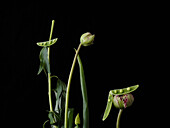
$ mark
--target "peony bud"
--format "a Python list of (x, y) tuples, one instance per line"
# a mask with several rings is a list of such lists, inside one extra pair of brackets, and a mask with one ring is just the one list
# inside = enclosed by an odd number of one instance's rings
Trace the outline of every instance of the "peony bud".
[(121, 109), (131, 106), (134, 101), (134, 99), (133, 95), (129, 93), (130, 94), (120, 95), (115, 95), (113, 99), (113, 103), (115, 107)]
[(93, 44), (94, 39), (95, 35), (90, 34), (92, 33), (86, 32), (88, 33), (85, 33), (81, 36), (80, 41), (83, 46), (88, 46), (92, 44)]

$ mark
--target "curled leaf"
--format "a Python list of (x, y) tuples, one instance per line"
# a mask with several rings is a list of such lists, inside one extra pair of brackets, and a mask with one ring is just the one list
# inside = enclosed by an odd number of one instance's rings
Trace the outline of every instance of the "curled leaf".
[(49, 48), (45, 47), (41, 49), (43, 50), (40, 51), (39, 60), (40, 58), (40, 65), (38, 73), (38, 76), (40, 74), (43, 69), (45, 73), (48, 72), (46, 73), (50, 73), (50, 65), (48, 57), (48, 49)]

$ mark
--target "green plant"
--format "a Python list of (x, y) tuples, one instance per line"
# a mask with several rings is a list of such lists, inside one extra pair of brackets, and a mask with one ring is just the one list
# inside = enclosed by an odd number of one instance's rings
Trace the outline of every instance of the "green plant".
[[(51, 127), (52, 128), (73, 128), (73, 124), (74, 108), (70, 108), (68, 107), (69, 101), (69, 95), (71, 83), (72, 78), (74, 69), (77, 60), (79, 66), (80, 82), (83, 101), (83, 112), (82, 127), (85, 128), (89, 128), (89, 116), (88, 99), (84, 72), (83, 65), (79, 55), (79, 52), (82, 46), (89, 46), (93, 44), (94, 38), (95, 36), (88, 32), (83, 34), (80, 38), (80, 43), (77, 49), (75, 49), (75, 54), (68, 79), (67, 86), (58, 76), (54, 75), (51, 75), (50, 62), (50, 47), (56, 43), (58, 39), (59, 38), (56, 38), (52, 39), (52, 35), (54, 26), (54, 19), (52, 22), (50, 35), (48, 41), (38, 42), (37, 45), (41, 47), (43, 47), (42, 48), (39, 55), (40, 63), (39, 69), (38, 72), (38, 76), (44, 69), (44, 73), (46, 74), (48, 82), (48, 88), (49, 106), (50, 110), (48, 112), (48, 120), (44, 122), (43, 127), (44, 128), (46, 127), (46, 123), (50, 123)], [(103, 121), (107, 118), (113, 105), (117, 108), (121, 109), (120, 110), (118, 115), (117, 120), (116, 128), (119, 128), (119, 125), (120, 119), (123, 109), (132, 105), (134, 98), (132, 94), (129, 94), (132, 92), (136, 90), (139, 86), (140, 85), (134, 85), (136, 86), (127, 87), (127, 88), (111, 90), (109, 93), (107, 104), (103, 118)], [(79, 128), (80, 122), (80, 118), (78, 113), (75, 119), (75, 128)], [(55, 104), (55, 108), (53, 108), (52, 99), (52, 93), (54, 93), (56, 99)], [(57, 80), (55, 87), (51, 85), (51, 80), (52, 78)]]
[[(50, 109), (48, 115), (49, 120), (45, 121), (43, 127), (45, 127), (45, 124), (49, 121), (51, 125), (52, 128), (56, 128), (63, 127), (63, 118), (64, 114), (63, 110), (64, 110), (66, 87), (65, 83), (60, 80), (57, 76), (51, 76), (50, 65), (50, 46), (56, 43), (56, 42), (58, 38), (51, 40), (53, 31), (54, 23), (54, 19), (52, 22), (50, 35), (49, 40), (49, 41), (42, 42), (38, 42), (37, 45), (42, 47), (39, 57), (40, 61), (40, 65), (38, 73), (39, 76), (43, 69), (46, 75), (48, 80), (48, 89), (49, 105)], [(53, 109), (51, 93), (52, 93), (52, 89), (54, 93), (55, 93), (56, 98), (56, 102), (55, 109)], [(57, 79), (57, 83), (54, 89), (53, 90), (51, 86), (51, 80), (52, 78), (56, 78)]]
[[(50, 47), (56, 43), (58, 39), (59, 38), (52, 39), (51, 40), (52, 36), (54, 24), (54, 19), (52, 22), (50, 35), (49, 40), (50, 41), (38, 42), (37, 45), (41, 47), (42, 47), (39, 57), (40, 61), (40, 65), (38, 73), (38, 75), (44, 70), (48, 80), (48, 89), (49, 105), (50, 109), (48, 115), (49, 120), (45, 121), (43, 127), (45, 128), (46, 123), (49, 122), (51, 126), (51, 128), (72, 128), (73, 122), (73, 113), (74, 109), (72, 108), (68, 108), (69, 98), (69, 94), (72, 76), (74, 69), (76, 61), (78, 61), (80, 73), (80, 82), (83, 100), (83, 128), (88, 128), (89, 126), (89, 119), (88, 102), (86, 86), (85, 77), (82, 63), (80, 58), (79, 55), (78, 56), (81, 46), (88, 46), (92, 44), (95, 36), (88, 32), (82, 35), (80, 39), (80, 43), (77, 49), (76, 51), (75, 49), (75, 54), (70, 72), (67, 85), (62, 81), (60, 80), (58, 76), (54, 75), (51, 75), (50, 66)], [(52, 90), (55, 94), (56, 101), (55, 105), (55, 109), (53, 109), (52, 100), (52, 96), (51, 98)], [(51, 80), (52, 78), (56, 78), (57, 79), (57, 83), (54, 89), (51, 85)]]

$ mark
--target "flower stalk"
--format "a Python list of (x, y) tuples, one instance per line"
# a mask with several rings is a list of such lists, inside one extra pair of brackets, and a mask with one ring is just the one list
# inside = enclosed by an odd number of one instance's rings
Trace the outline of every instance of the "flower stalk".
[(73, 61), (69, 76), (67, 86), (66, 96), (65, 107), (65, 114), (64, 127), (67, 128), (68, 126), (68, 120), (67, 122), (68, 118), (68, 111), (69, 97), (70, 86), (73, 72), (75, 66), (76, 60), (78, 56), (78, 54), (82, 45), (85, 46), (89, 46), (93, 44), (94, 39), (95, 35), (90, 34), (92, 33), (87, 32), (83, 34), (80, 38), (80, 43), (76, 51)]
[(82, 45), (81, 43), (80, 43), (77, 50), (76, 49), (76, 53), (74, 57), (72, 65), (69, 76), (67, 86), (66, 96), (65, 107), (65, 114), (64, 127), (67, 128), (68, 126), (68, 120), (67, 122), (68, 118), (68, 110), (69, 98), (69, 94), (71, 82), (72, 76), (74, 69), (77, 57), (79, 52)]
[(118, 115), (117, 119), (116, 128), (119, 128), (120, 122), (120, 118), (122, 114), (123, 110), (124, 109), (120, 109)]

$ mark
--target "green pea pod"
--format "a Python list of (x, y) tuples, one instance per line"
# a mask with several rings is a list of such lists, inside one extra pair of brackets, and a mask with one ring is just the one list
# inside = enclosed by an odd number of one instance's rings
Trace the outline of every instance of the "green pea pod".
[(104, 121), (108, 116), (110, 112), (112, 105), (113, 96), (109, 93), (107, 104), (104, 114), (102, 121), (103, 120)]
[(136, 90), (139, 86), (140, 85), (135, 85), (133, 86), (121, 89), (118, 89), (112, 90), (109, 92), (113, 95), (122, 95), (130, 93)]
[(50, 46), (56, 43), (58, 39), (59, 38), (55, 38), (55, 39), (49, 41), (39, 42), (37, 44), (38, 46), (45, 47)]
[(80, 58), (78, 54), (77, 58), (79, 66), (80, 74), (80, 78), (81, 88), (83, 100), (83, 128), (89, 128), (89, 116), (88, 101), (87, 92), (85, 78), (83, 66)]

